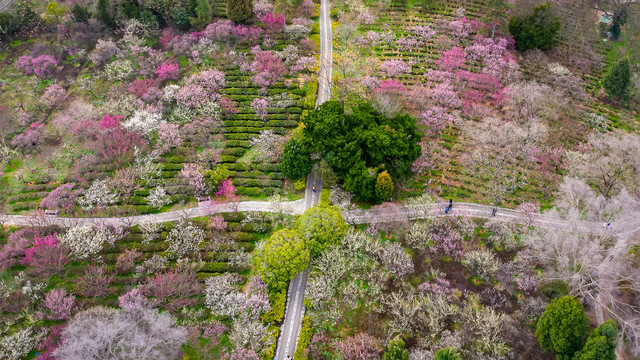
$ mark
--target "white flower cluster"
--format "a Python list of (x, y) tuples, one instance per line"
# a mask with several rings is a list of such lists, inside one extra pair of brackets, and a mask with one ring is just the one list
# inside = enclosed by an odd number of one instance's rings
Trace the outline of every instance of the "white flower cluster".
[(101, 208), (114, 204), (117, 200), (117, 194), (110, 189), (107, 184), (108, 180), (104, 179), (102, 180), (95, 180), (91, 186), (86, 190), (84, 191), (84, 195), (78, 199), (78, 202), (84, 210), (92, 210), (94, 207)]
[(198, 251), (200, 243), (204, 241), (205, 235), (205, 231), (188, 221), (183, 219), (178, 222), (169, 233), (166, 239), (169, 244), (168, 251), (173, 253), (179, 257), (181, 257), (193, 252)]

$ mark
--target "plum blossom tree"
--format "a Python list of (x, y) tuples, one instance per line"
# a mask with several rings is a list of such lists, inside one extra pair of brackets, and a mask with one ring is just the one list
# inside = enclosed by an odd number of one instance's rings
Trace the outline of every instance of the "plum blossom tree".
[(154, 132), (158, 130), (162, 122), (162, 115), (157, 113), (146, 111), (148, 110), (136, 110), (131, 117), (122, 123), (122, 127), (127, 130), (134, 132), (138, 132), (144, 136), (149, 140)]
[(59, 186), (49, 193), (40, 203), (40, 208), (51, 209), (60, 209), (68, 214), (72, 214), (74, 211), (76, 199), (82, 192), (82, 190), (73, 190), (75, 183), (68, 183)]
[(180, 258), (192, 253), (200, 250), (200, 244), (205, 240), (205, 234), (203, 230), (189, 221), (183, 219), (178, 221), (168, 234), (166, 240), (169, 244), (168, 251)]
[(263, 92), (265, 91), (268, 86), (276, 82), (281, 81), (286, 74), (287, 70), (281, 58), (274, 56), (272, 52), (268, 51), (264, 51), (259, 49), (252, 49), (252, 53), (254, 54), (254, 60), (251, 64), (251, 70), (254, 74), (251, 78), (252, 82), (257, 86), (260, 86)]
[(103, 265), (98, 265), (94, 264), (87, 267), (82, 275), (76, 279), (75, 283), (76, 285), (76, 292), (82, 296), (93, 297), (104, 297), (108, 295), (110, 291), (109, 286), (112, 282), (114, 278), (113, 274)]
[(66, 90), (60, 84), (55, 83), (50, 85), (49, 85), (43, 94), (40, 99), (42, 103), (44, 103), (47, 107), (52, 108), (59, 104), (65, 99), (66, 95)]
[(155, 73), (160, 81), (163, 82), (171, 80), (175, 80), (178, 78), (179, 68), (177, 63), (164, 62), (156, 68)]
[(252, 101), (251, 106), (254, 110), (257, 118), (262, 119), (260, 120), (265, 121), (268, 113), (267, 111), (269, 104), (267, 99), (263, 98), (256, 98)]
[(160, 126), (158, 133), (158, 140), (155, 147), (156, 147), (152, 154), (160, 156), (168, 152), (172, 149), (181, 146), (183, 142), (183, 140), (179, 130), (179, 125), (171, 123), (163, 122)]
[(466, 53), (461, 47), (457, 46), (449, 50), (443, 52), (440, 58), (436, 62), (440, 67), (441, 70), (448, 71), (454, 71), (458, 69), (464, 65), (466, 58)]
[(146, 199), (148, 205), (154, 208), (160, 208), (170, 203), (171, 201), (166, 191), (163, 187), (159, 186), (152, 189)]
[(69, 249), (60, 244), (60, 239), (55, 235), (48, 235), (43, 237), (35, 236), (32, 246), (26, 249), (24, 254), (24, 258), (20, 260), (21, 264), (29, 266), (37, 275), (47, 277), (52, 275), (61, 273), (64, 266), (69, 260)]
[(150, 358), (176, 358), (180, 352), (180, 348), (186, 340), (187, 330), (176, 325), (176, 320), (169, 313), (161, 313), (156, 310), (143, 307), (136, 307), (128, 310), (108, 308), (97, 306), (76, 314), (62, 334), (64, 341), (53, 353), (56, 358), (65, 359), (104, 359), (113, 356), (120, 358), (137, 359)]
[(285, 139), (283, 136), (277, 134), (272, 130), (261, 130), (259, 135), (250, 140), (250, 146), (256, 153), (255, 162), (261, 163), (266, 161), (270, 162), (274, 162), (281, 158)]
[(194, 194), (196, 197), (202, 195), (206, 191), (207, 187), (204, 181), (204, 176), (202, 167), (199, 164), (190, 163), (182, 165), (184, 166), (180, 173), (180, 176), (188, 180), (189, 186), (193, 188)]
[(85, 210), (90, 210), (94, 208), (104, 208), (113, 204), (117, 201), (117, 194), (112, 191), (107, 185), (108, 181), (106, 178), (101, 180), (95, 180), (89, 188), (85, 190), (82, 197), (78, 198), (78, 204)]
[(236, 316), (244, 305), (245, 299), (243, 295), (239, 290), (237, 286), (239, 280), (236, 275), (227, 274), (207, 278), (205, 292), (205, 302), (211, 311), (213, 315), (220, 316), (228, 316), (232, 317)]
[(70, 316), (75, 304), (75, 295), (67, 295), (67, 291), (63, 289), (54, 289), (47, 293), (42, 303), (42, 305), (45, 310), (43, 314), (47, 319), (54, 320), (64, 320), (70, 317)]
[(384, 75), (388, 77), (396, 77), (402, 74), (406, 74), (411, 73), (411, 66), (406, 63), (400, 59), (395, 59), (391, 60), (387, 60), (381, 63), (378, 67), (378, 71)]
[(17, 59), (15, 67), (24, 71), (24, 75), (36, 75), (41, 80), (43, 80), (51, 75), (55, 72), (60, 72), (63, 68), (53, 56), (45, 54), (35, 57), (24, 55)]
[(38, 121), (37, 122), (31, 123), (27, 129), (23, 132), (15, 136), (12, 141), (11, 145), (27, 153), (32, 152), (39, 152), (41, 146), (44, 141), (44, 134), (45, 126), (42, 122)]
[(187, 306), (193, 306), (196, 302), (194, 296), (199, 294), (202, 291), (192, 270), (175, 269), (166, 272), (154, 274), (149, 277), (144, 284), (140, 285), (140, 292), (141, 294), (152, 298), (152, 302), (156, 305), (169, 310), (174, 311)]
[(342, 340), (338, 344), (338, 350), (344, 358), (346, 360), (370, 360), (379, 359), (382, 348), (378, 345), (378, 341), (371, 335), (364, 333), (359, 333), (355, 335)]
[(98, 39), (95, 48), (89, 55), (89, 59), (97, 66), (99, 66), (107, 62), (119, 52), (120, 50), (116, 44), (116, 43), (111, 40)]

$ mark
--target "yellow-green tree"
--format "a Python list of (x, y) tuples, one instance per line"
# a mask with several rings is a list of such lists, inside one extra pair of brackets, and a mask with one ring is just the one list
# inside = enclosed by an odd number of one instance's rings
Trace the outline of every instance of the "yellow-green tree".
[(306, 241), (307, 245), (313, 256), (317, 256), (330, 246), (339, 243), (346, 233), (348, 227), (343, 219), (339, 208), (325, 204), (321, 204), (313, 207), (300, 216), (296, 222), (295, 227), (298, 232)]
[(387, 201), (391, 197), (394, 187), (393, 181), (389, 173), (386, 170), (379, 173), (376, 180), (375, 189), (376, 199), (379, 201)]
[(310, 252), (304, 240), (300, 234), (294, 230), (288, 229), (283, 229), (276, 232), (270, 237), (265, 245), (258, 253), (258, 271), (262, 278), (272, 289), (277, 290), (286, 288), (288, 281), (307, 267), (310, 259)]

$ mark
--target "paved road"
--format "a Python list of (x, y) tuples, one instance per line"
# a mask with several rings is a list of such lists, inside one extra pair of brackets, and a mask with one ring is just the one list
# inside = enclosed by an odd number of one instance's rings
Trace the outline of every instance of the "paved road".
[[(308, 277), (308, 269), (293, 278), (290, 282), (287, 294), (287, 302), (284, 322), (281, 329), (276, 352), (275, 360), (285, 360), (289, 357), (293, 358), (296, 348), (304, 314), (304, 299)], [(320, 52), (318, 82), (318, 92), (316, 102), (316, 108), (330, 99), (332, 68), (332, 34), (330, 16), (330, 7), (329, 0), (321, 0), (320, 17)], [(308, 209), (319, 202), (319, 197), (322, 190), (322, 181), (316, 177), (316, 166), (308, 176), (305, 197), (305, 208)]]

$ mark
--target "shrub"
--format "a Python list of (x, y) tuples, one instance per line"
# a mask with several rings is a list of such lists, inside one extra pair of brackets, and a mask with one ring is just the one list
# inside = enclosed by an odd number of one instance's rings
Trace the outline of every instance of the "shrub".
[(455, 349), (451, 347), (445, 347), (435, 352), (434, 356), (434, 360), (461, 360), (463, 359), (459, 352)]
[(535, 334), (542, 348), (552, 352), (562, 359), (569, 359), (582, 347), (587, 328), (588, 319), (584, 312), (583, 305), (571, 296), (563, 296), (552, 301), (538, 321)]
[(303, 322), (298, 339), (298, 341), (294, 355), (293, 360), (307, 360), (307, 348), (311, 342), (312, 337), (314, 332), (311, 323), (309, 316), (306, 316), (303, 318)]
[(173, 10), (173, 11), (171, 15), (171, 18), (174, 23), (178, 29), (183, 30), (188, 30), (191, 24), (188, 11), (184, 8), (182, 7), (178, 7)]
[(383, 357), (383, 360), (409, 360), (409, 351), (405, 347), (405, 343), (400, 337), (396, 337), (389, 342), (387, 349)]
[(281, 165), (281, 170), (284, 176), (292, 180), (304, 178), (311, 170), (310, 152), (304, 148), (298, 140), (292, 139), (285, 145), (283, 153), (283, 159)]
[(556, 43), (561, 26), (560, 20), (554, 15), (551, 9), (551, 4), (548, 2), (534, 8), (533, 14), (525, 16), (515, 16), (510, 19), (509, 24), (509, 31), (514, 38), (517, 48), (521, 51), (525, 51), (531, 49), (537, 49), (546, 50), (551, 48)]
[(192, 26), (197, 29), (202, 29), (209, 24), (213, 15), (211, 5), (208, 0), (194, 0), (195, 3), (194, 10), (196, 17), (190, 17), (189, 20)]
[(394, 186), (393, 182), (390, 176), (387, 171), (383, 171), (378, 174), (375, 186), (376, 199), (381, 202), (389, 200), (393, 192)]

